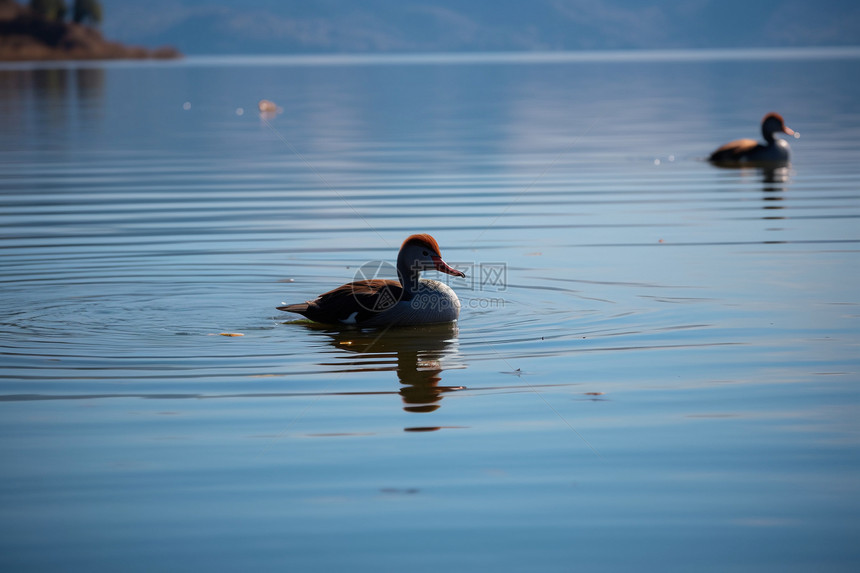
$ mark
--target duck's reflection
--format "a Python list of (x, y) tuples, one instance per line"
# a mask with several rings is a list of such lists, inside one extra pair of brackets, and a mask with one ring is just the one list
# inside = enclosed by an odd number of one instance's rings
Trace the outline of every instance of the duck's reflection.
[[(760, 171), (764, 205), (764, 209), (769, 211), (785, 209), (783, 202), (784, 195), (790, 176), (790, 171), (788, 165), (779, 167), (761, 168)], [(762, 219), (785, 219), (785, 216), (779, 216), (775, 214), (767, 214)]]
[[(743, 179), (755, 176), (760, 180), (762, 191), (763, 209), (767, 211), (784, 209), (784, 193), (787, 189), (791, 174), (790, 165), (786, 163), (776, 164), (733, 166), (714, 164), (717, 168), (729, 170), (739, 170)], [(774, 219), (782, 219), (786, 217), (768, 213), (761, 218), (765, 220)]]
[[(401, 327), (384, 330), (338, 330), (320, 329), (320, 333), (330, 337), (330, 345), (351, 354), (336, 357), (348, 359), (348, 371), (364, 372), (371, 371), (395, 371), (402, 386), (399, 391), (406, 411), (418, 413), (431, 412), (439, 408), (444, 393), (464, 389), (460, 386), (441, 386), (442, 359), (451, 362), (456, 355), (458, 329), (455, 323), (414, 327)], [(325, 365), (345, 366), (340, 360), (335, 364), (329, 362)]]

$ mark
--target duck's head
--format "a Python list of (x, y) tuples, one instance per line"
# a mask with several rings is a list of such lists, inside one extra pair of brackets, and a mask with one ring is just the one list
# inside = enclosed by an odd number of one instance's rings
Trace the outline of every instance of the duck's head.
[(415, 234), (407, 238), (402, 245), (399, 252), (397, 262), (398, 271), (407, 276), (416, 276), (420, 271), (429, 270), (435, 270), (458, 277), (466, 277), (465, 273), (451, 267), (442, 259), (438, 243), (430, 234)]
[(777, 113), (769, 113), (762, 119), (762, 133), (765, 140), (769, 142), (773, 142), (775, 133), (784, 133), (791, 136), (799, 137), (798, 133), (786, 126), (783, 117)]

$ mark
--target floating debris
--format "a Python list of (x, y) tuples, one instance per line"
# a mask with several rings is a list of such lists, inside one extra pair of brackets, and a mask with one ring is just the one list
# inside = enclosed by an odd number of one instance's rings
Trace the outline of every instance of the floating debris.
[(258, 104), (258, 108), (260, 112), (265, 113), (276, 113), (278, 110), (278, 106), (273, 102), (269, 100), (263, 99)]
[(245, 335), (242, 333), (235, 333), (223, 332), (218, 334), (221, 336), (234, 337), (240, 337)]
[(521, 368), (517, 368), (516, 370), (512, 371), (503, 371), (499, 373), (511, 375), (519, 377), (526, 373), (521, 370)]

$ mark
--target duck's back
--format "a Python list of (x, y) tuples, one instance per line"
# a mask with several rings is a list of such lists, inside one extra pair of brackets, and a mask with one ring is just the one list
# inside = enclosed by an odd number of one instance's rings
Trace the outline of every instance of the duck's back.
[(396, 280), (372, 279), (345, 284), (321, 295), (311, 301), (278, 307), (279, 310), (301, 314), (311, 320), (325, 324), (358, 324), (366, 322), (395, 305), (402, 296), (402, 287)]
[(713, 152), (709, 157), (709, 161), (716, 162), (738, 161), (747, 153), (759, 144), (753, 139), (739, 139), (725, 144)]

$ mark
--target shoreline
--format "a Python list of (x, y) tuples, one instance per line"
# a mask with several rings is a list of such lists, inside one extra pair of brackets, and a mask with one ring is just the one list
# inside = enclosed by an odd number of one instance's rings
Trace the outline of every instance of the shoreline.
[(173, 59), (181, 58), (182, 54), (177, 49), (167, 46), (152, 49), (138, 46), (130, 46), (104, 38), (99, 30), (91, 26), (69, 22), (44, 19), (33, 13), (28, 7), (12, 2), (0, 1), (0, 62), (9, 63), (23, 62), (120, 60)]

